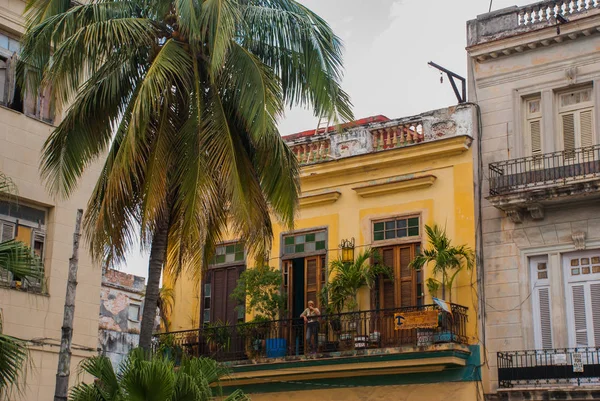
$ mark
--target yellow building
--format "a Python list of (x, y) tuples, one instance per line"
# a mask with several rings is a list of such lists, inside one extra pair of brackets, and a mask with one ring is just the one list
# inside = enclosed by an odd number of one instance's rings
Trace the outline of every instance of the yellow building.
[[(249, 354), (249, 340), (241, 327), (252, 326), (247, 316), (235, 309), (235, 301), (229, 297), (241, 272), (254, 266), (237, 237), (219, 247), (215, 259), (202, 283), (184, 277), (176, 282), (176, 300), (169, 339), (182, 349), (197, 355), (209, 355), (229, 362), (233, 371), (225, 386), (234, 388), (241, 387), (256, 399), (383, 399), (391, 392), (400, 400), (477, 399), (480, 379), (480, 353), (478, 345), (476, 271), (463, 270), (455, 280), (452, 295), (452, 315), (442, 314), (426, 289), (425, 282), (431, 275), (431, 265), (419, 273), (407, 265), (427, 244), (424, 226), (436, 224), (445, 228), (453, 244), (475, 248), (473, 173), (471, 142), (478, 129), (475, 106), (465, 104), (394, 120), (378, 116), (357, 121), (340, 131), (330, 130), (309, 131), (284, 137), (302, 164), (300, 209), (292, 232), (276, 226), (269, 264), (282, 271), (284, 291), (288, 300), (288, 315), (268, 324), (258, 348), (267, 346), (263, 353)], [(360, 312), (340, 315), (343, 327), (334, 327), (331, 316), (323, 318), (320, 325), (318, 354), (308, 357), (304, 324), (297, 319), (310, 299), (323, 309), (318, 294), (328, 278), (328, 264), (341, 255), (340, 243), (354, 239), (355, 254), (367, 248), (377, 249), (385, 265), (393, 270), (394, 280), (381, 278), (372, 289), (362, 287), (357, 300)], [(396, 313), (414, 316), (416, 311), (436, 318), (435, 327), (394, 330)], [(215, 349), (213, 325), (218, 321), (228, 323), (220, 337), (227, 344)]]

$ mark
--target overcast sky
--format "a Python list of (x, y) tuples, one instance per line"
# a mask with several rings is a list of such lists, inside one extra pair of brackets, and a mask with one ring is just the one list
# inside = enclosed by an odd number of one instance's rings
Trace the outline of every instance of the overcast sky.
[[(355, 118), (359, 118), (381, 114), (391, 118), (404, 117), (455, 104), (456, 99), (446, 78), (441, 85), (439, 72), (427, 65), (427, 61), (433, 61), (465, 77), (467, 65), (466, 46), (466, 21), (487, 12), (491, 4), (488, 0), (299, 0), (323, 17), (343, 40), (345, 47), (345, 75), (343, 87), (350, 94), (354, 107)], [(318, 123), (310, 111), (299, 109), (289, 110), (280, 124), (280, 133), (284, 135), (315, 128)], [(133, 252), (123, 270), (146, 277), (148, 256)], [(509, 6), (530, 4), (532, 0), (493, 0), (492, 11)]]

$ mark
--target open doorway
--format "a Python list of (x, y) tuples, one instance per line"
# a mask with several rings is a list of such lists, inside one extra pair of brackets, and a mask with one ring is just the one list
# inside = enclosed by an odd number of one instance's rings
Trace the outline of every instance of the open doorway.
[(284, 280), (284, 292), (286, 293), (288, 302), (288, 311), (293, 319), (299, 318), (301, 313), (305, 310), (309, 301), (313, 301), (318, 308), (322, 308), (319, 295), (325, 284), (327, 274), (325, 255), (315, 255), (317, 256), (302, 257), (285, 260), (283, 268)]
[(288, 296), (292, 298), (290, 303), (292, 315), (293, 318), (299, 318), (300, 315), (306, 307), (304, 287), (305, 277), (305, 267), (304, 269), (305, 262), (304, 258), (296, 258), (291, 260), (292, 272), (293, 275), (292, 280), (293, 286)]

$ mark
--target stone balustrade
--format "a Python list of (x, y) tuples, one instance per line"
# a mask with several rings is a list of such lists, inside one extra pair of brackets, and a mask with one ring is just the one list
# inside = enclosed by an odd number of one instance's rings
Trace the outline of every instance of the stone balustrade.
[(573, 14), (584, 12), (595, 8), (600, 7), (600, 0), (561, 0), (557, 1), (544, 1), (520, 7), (518, 11), (518, 25), (529, 25), (549, 21), (553, 21), (557, 14), (567, 17)]
[(303, 143), (291, 146), (291, 148), (301, 165), (315, 163), (327, 160), (329, 158), (330, 144), (329, 138), (316, 139), (312, 138), (310, 142)]
[(423, 131), (423, 127), (421, 121), (414, 121), (394, 126), (371, 130), (373, 150), (385, 150), (412, 144), (423, 142), (424, 138)]
[(468, 47), (523, 33), (532, 30), (555, 25), (557, 21), (557, 15), (561, 15), (569, 21), (585, 17), (590, 14), (600, 12), (600, 0), (546, 0), (519, 7), (515, 6), (505, 8), (477, 16), (478, 18), (467, 22), (467, 39)]
[(475, 126), (476, 116), (475, 107), (469, 104), (455, 106), (431, 111), (414, 116), (389, 120), (383, 116), (384, 120), (361, 124), (351, 123), (341, 130), (333, 129), (317, 133), (309, 131), (289, 136), (284, 138), (301, 165), (306, 165), (337, 160), (358, 155), (391, 150), (444, 139), (457, 136), (472, 136)]

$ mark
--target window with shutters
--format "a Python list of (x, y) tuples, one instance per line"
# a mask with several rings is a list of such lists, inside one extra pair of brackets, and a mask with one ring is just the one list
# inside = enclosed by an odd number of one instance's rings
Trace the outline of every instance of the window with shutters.
[(533, 306), (535, 343), (537, 349), (548, 349), (553, 348), (552, 325), (551, 302), (551, 296), (547, 254), (546, 256), (531, 257), (529, 261), (530, 265), (532, 289), (532, 298)]
[(575, 158), (574, 149), (589, 147), (595, 145), (594, 132), (594, 109), (592, 87), (580, 89), (574, 91), (558, 93), (558, 124), (560, 128), (563, 148), (567, 160)]
[(238, 304), (231, 296), (232, 293), (236, 286), (241, 274), (245, 269), (245, 264), (238, 266), (234, 266), (209, 268), (204, 278), (201, 298), (203, 302), (202, 305), (202, 324), (220, 322), (227, 325), (232, 325), (244, 321), (245, 315), (241, 309), (237, 308)]
[(567, 286), (567, 311), (570, 347), (591, 347), (600, 346), (600, 250), (595, 250), (563, 255), (563, 265)]
[(543, 139), (542, 124), (541, 99), (539, 96), (533, 98), (525, 99), (524, 103), (525, 105), (525, 129), (526, 147), (528, 155), (534, 157), (534, 166), (538, 168), (542, 167), (542, 152), (543, 147), (542, 143)]
[(0, 31), (0, 104), (27, 115), (52, 124), (54, 117), (54, 105), (51, 96), (51, 89), (49, 86), (39, 89), (37, 94), (29, 91), (22, 97), (20, 88), (18, 87), (15, 75), (17, 62), (20, 51), (20, 44), (18, 40), (5, 34)]
[(423, 282), (421, 273), (409, 267), (410, 263), (417, 254), (420, 244), (405, 244), (379, 248), (376, 249), (379, 254), (378, 262), (391, 269), (393, 273), (393, 280), (381, 275), (376, 283), (371, 295), (372, 309), (388, 309), (402, 307), (409, 307), (422, 304), (423, 300)]
[[(45, 233), (46, 211), (42, 209), (25, 205), (20, 202), (12, 202), (0, 201), (0, 242), (4, 242), (10, 240), (16, 240), (21, 242), (30, 247), (33, 252), (43, 261), (45, 256), (44, 252), (45, 248)], [(23, 278), (14, 276), (6, 270), (0, 269), (0, 285), (9, 286), (33, 292), (42, 292), (42, 281), (30, 279), (24, 280)]]

